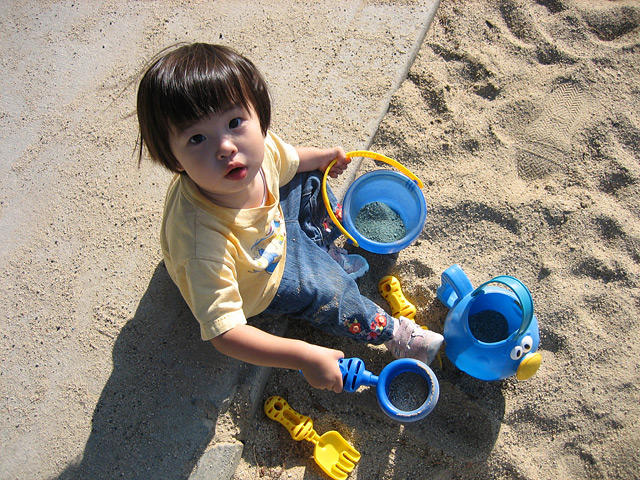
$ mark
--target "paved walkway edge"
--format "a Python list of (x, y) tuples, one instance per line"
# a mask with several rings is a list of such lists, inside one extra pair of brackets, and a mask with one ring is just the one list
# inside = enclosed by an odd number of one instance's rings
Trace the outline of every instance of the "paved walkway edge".
[[(188, 480), (204, 480), (208, 479), (231, 480), (236, 472), (242, 456), (244, 444), (238, 440), (236, 443), (217, 441), (215, 436), (197, 463)], [(420, 49), (437, 11), (440, 1), (438, 0), (427, 18), (423, 27), (420, 31), (406, 65), (390, 90), (377, 119), (377, 125), (379, 126), (388, 110), (391, 99), (406, 77)], [(270, 369), (262, 367), (256, 367), (252, 381), (253, 385), (248, 391), (240, 389), (236, 399), (244, 394), (248, 394), (250, 398), (246, 399), (249, 404), (250, 416), (253, 419), (260, 404)], [(247, 422), (244, 426), (240, 426), (239, 438), (244, 438), (251, 422)], [(375, 128), (367, 142), (367, 149), (372, 143), (378, 128)], [(359, 164), (352, 171), (350, 182), (358, 174)]]

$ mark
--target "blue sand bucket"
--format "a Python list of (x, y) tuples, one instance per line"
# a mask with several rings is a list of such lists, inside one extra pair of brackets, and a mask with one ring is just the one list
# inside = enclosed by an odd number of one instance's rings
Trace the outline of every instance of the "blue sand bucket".
[[(348, 239), (351, 243), (373, 253), (382, 254), (396, 253), (405, 248), (415, 241), (420, 234), (426, 221), (427, 209), (425, 198), (421, 190), (423, 183), (412, 173), (396, 161), (378, 153), (367, 151), (356, 151), (347, 153), (347, 158), (360, 157), (367, 157), (387, 163), (397, 168), (403, 173), (387, 170), (379, 170), (366, 173), (354, 181), (348, 189), (342, 202), (343, 224), (333, 214), (326, 191), (326, 182), (329, 171), (335, 162), (330, 163), (325, 172), (323, 182), (323, 198), (328, 212), (334, 223)], [(385, 204), (398, 214), (404, 224), (406, 231), (404, 237), (393, 242), (385, 243), (375, 241), (366, 237), (359, 232), (355, 225), (355, 219), (362, 208), (373, 202), (379, 202)]]
[[(533, 314), (533, 304), (531, 294), (525, 285), (516, 278), (508, 276), (498, 276), (474, 289), (467, 276), (459, 265), (452, 265), (441, 275), (442, 283), (437, 290), (437, 297), (450, 310), (445, 320), (444, 335), (446, 346), (445, 351), (448, 358), (461, 370), (472, 376), (482, 380), (499, 380), (515, 375), (518, 380), (528, 379), (536, 373), (541, 363), (541, 355), (537, 351), (539, 344), (539, 331), (537, 319)], [(487, 286), (492, 283), (500, 283), (509, 289)], [(481, 331), (492, 338), (478, 339)], [(501, 328), (486, 324), (494, 322)]]

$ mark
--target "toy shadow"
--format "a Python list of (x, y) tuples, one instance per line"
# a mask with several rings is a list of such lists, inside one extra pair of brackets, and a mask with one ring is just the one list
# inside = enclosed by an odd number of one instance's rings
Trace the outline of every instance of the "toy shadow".
[[(230, 408), (238, 389), (247, 377), (255, 374), (255, 368), (219, 354), (210, 343), (200, 340), (198, 325), (169, 277), (162, 263), (156, 269), (133, 317), (122, 329), (113, 347), (113, 370), (102, 392), (93, 414), (91, 431), (80, 462), (70, 466), (59, 476), (60, 480), (98, 478), (145, 478), (180, 479), (188, 477), (214, 435), (219, 417)], [(245, 412), (250, 419), (252, 412)]]
[[(354, 478), (360, 479), (379, 478), (393, 471), (393, 478), (449, 478), (458, 474), (463, 478), (488, 478), (492, 472), (488, 460), (498, 438), (505, 414), (504, 392), (515, 379), (488, 382), (477, 379), (461, 371), (450, 362), (442, 349), (440, 357), (431, 364), (440, 386), (440, 398), (433, 411), (419, 422), (401, 424), (389, 418), (381, 411), (373, 387), (365, 388), (355, 393), (342, 393), (337, 395), (332, 392), (313, 391), (314, 401), (305, 400), (310, 391), (302, 384), (298, 390), (285, 391), (295, 405), (316, 420), (321, 430), (334, 429), (351, 432), (353, 444), (363, 453)], [(384, 347), (373, 348), (337, 337), (328, 340), (325, 335), (302, 322), (291, 322), (286, 335), (320, 344), (329, 342), (329, 346), (342, 350), (347, 357), (357, 357), (363, 359), (368, 370), (377, 375), (394, 359)], [(362, 294), (385, 308), (387, 304), (377, 291), (378, 280), (388, 274), (398, 275), (397, 255), (378, 255), (357, 250), (348, 245), (347, 249), (366, 257), (370, 265), (370, 271), (359, 283)], [(433, 330), (441, 332), (448, 309), (435, 298), (430, 304), (419, 309), (421, 317)], [(285, 372), (273, 371), (269, 380), (267, 391), (274, 385), (286, 385)], [(416, 274), (433, 275), (426, 265), (413, 262), (409, 266)], [(318, 469), (310, 463), (305, 478), (318, 479)]]
[[(352, 444), (363, 454), (352, 477), (360, 479), (380, 478), (393, 472), (393, 478), (476, 478), (487, 478), (491, 476), (491, 466), (488, 460), (498, 438), (505, 414), (504, 388), (513, 380), (489, 382), (476, 379), (457, 369), (441, 352), (442, 368), (437, 358), (431, 365), (440, 385), (440, 398), (433, 411), (425, 418), (414, 423), (399, 423), (386, 416), (378, 404), (375, 387), (366, 387), (354, 393), (343, 392), (339, 394), (311, 389), (289, 372), (274, 370), (269, 378), (265, 395), (281, 394), (301, 412), (312, 417), (319, 432), (336, 430), (347, 436)], [(286, 335), (342, 350), (347, 357), (357, 357), (363, 359), (368, 370), (377, 375), (394, 359), (384, 347), (373, 348), (337, 337), (328, 340), (324, 334), (301, 322), (291, 322)], [(268, 468), (299, 463), (306, 465), (305, 479), (314, 480), (324, 477), (312, 460), (304, 462), (310, 446), (294, 444), (282, 427), (264, 418), (262, 428), (272, 428), (274, 437), (283, 442), (279, 449), (286, 453), (274, 453), (273, 458), (246, 458), (249, 462), (263, 465)], [(255, 445), (255, 451), (269, 449), (270, 445)]]

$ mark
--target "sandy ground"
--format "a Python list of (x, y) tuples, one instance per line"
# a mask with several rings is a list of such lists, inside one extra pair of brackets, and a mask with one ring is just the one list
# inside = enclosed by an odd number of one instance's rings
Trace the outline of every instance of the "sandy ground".
[[(424, 181), (429, 214), (419, 242), (395, 255), (364, 254), (372, 268), (360, 282), (363, 293), (386, 307), (376, 288), (380, 277), (393, 273), (418, 309), (416, 320), (441, 333), (447, 311), (435, 297), (441, 273), (454, 263), (461, 265), (475, 286), (500, 274), (514, 275), (530, 287), (540, 328), (542, 368), (531, 380), (483, 382), (461, 372), (444, 356), (432, 365), (441, 385), (440, 399), (432, 414), (418, 423), (402, 425), (380, 412), (373, 390), (337, 394), (312, 390), (296, 372), (272, 370), (257, 403), (273, 395), (283, 395), (297, 411), (311, 417), (319, 434), (336, 429), (363, 454), (350, 479), (638, 478), (640, 474), (638, 319), (640, 296), (640, 6), (632, 1), (504, 0), (499, 2), (443, 1), (404, 82), (383, 73), (409, 57), (420, 30), (408, 18), (427, 15), (421, 2), (323, 2), (309, 6), (287, 5), (266, 18), (267, 2), (231, 2), (57, 3), (7, 2), (0, 7), (4, 54), (2, 88), (2, 164), (6, 172), (0, 190), (2, 309), (0, 396), (0, 478), (187, 478), (197, 459), (219, 440), (245, 443), (235, 480), (262, 478), (308, 480), (327, 478), (314, 464), (310, 442), (294, 442), (285, 429), (258, 410), (252, 418), (229, 398), (251, 398), (251, 393), (227, 394), (254, 374), (249, 367), (226, 361), (198, 340), (197, 327), (160, 264), (157, 232), (168, 175), (146, 164), (137, 171), (131, 154), (135, 144), (131, 76), (156, 50), (176, 40), (197, 39), (230, 43), (257, 60), (273, 87), (280, 110), (274, 127), (293, 143), (342, 143), (348, 150), (369, 147), (402, 162)], [(342, 349), (347, 356), (361, 357), (375, 374), (392, 360), (387, 351), (324, 336), (304, 325), (292, 323), (285, 334)], [(309, 65), (288, 65), (298, 49), (315, 62)], [(399, 84), (381, 124), (379, 108)], [(368, 9), (387, 5), (386, 16), (366, 17)], [(275, 319), (258, 319), (265, 328), (277, 330)], [(386, 47), (391, 65), (376, 55)], [(310, 13), (322, 24), (300, 21)], [(220, 479), (224, 465), (207, 476)]]
[[(490, 479), (640, 478), (638, 383), (640, 372), (638, 349), (640, 293), (640, 6), (633, 2), (508, 1), (444, 1), (408, 76), (393, 98), (371, 148), (398, 160), (424, 180), (429, 215), (421, 240), (395, 256), (366, 255), (373, 269), (361, 282), (363, 293), (387, 306), (376, 290), (378, 279), (390, 272), (399, 278), (406, 294), (418, 307), (418, 320), (441, 333), (446, 311), (435, 296), (441, 273), (455, 262), (461, 265), (475, 286), (500, 274), (514, 275), (530, 288), (540, 325), (542, 365), (537, 375), (526, 381), (483, 382), (460, 372), (445, 356), (442, 368), (433, 362), (442, 392), (436, 409), (420, 423), (400, 425), (386, 418), (378, 408), (374, 392), (366, 389), (355, 395), (312, 392), (295, 373), (272, 372), (264, 396), (282, 394), (297, 411), (313, 418), (318, 434), (335, 428), (363, 453), (352, 479)], [(237, 480), (260, 478), (323, 479), (311, 457), (312, 445), (306, 441), (296, 445), (282, 426), (259, 414), (249, 434)], [(342, 348), (348, 356), (359, 356), (375, 374), (390, 361), (389, 353), (314, 336), (306, 326), (294, 326), (289, 333)]]

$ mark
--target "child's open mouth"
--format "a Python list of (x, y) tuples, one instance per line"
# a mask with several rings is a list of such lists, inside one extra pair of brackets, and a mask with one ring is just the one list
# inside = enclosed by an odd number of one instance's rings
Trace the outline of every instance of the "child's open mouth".
[(246, 167), (236, 167), (238, 168), (234, 168), (227, 173), (226, 178), (230, 179), (231, 180), (241, 180), (245, 178), (247, 176), (248, 172), (248, 168)]

